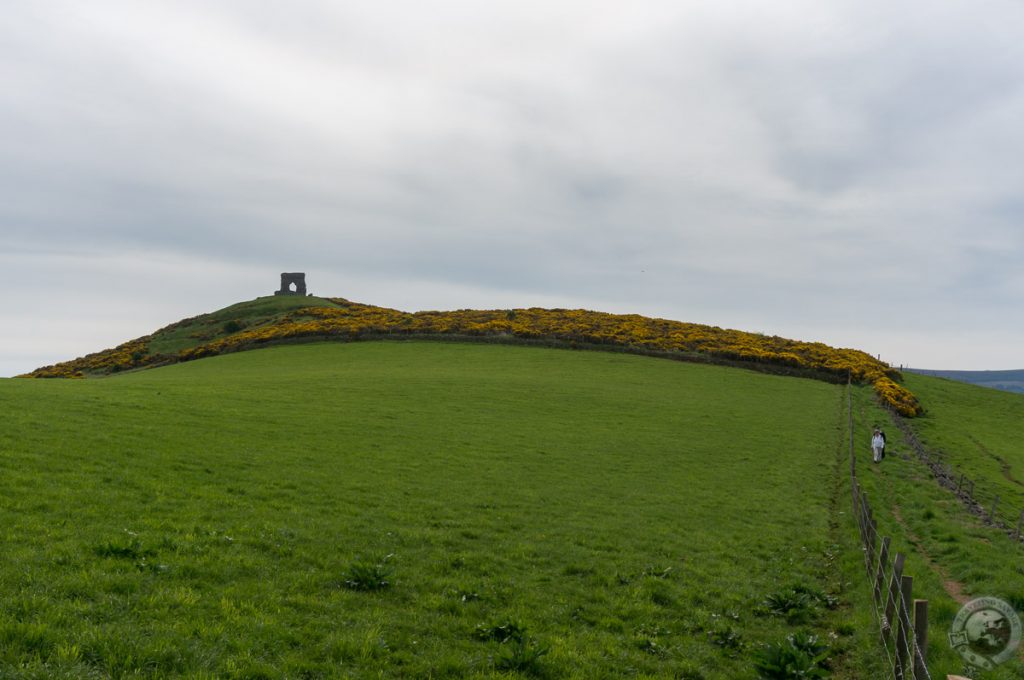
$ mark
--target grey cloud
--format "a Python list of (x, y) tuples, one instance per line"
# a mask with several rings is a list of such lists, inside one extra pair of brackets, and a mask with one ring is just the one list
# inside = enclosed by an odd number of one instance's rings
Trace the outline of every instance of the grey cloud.
[[(949, 348), (957, 347), (955, 317), (1004, 337), (1024, 329), (1005, 312), (1022, 285), (1008, 268), (1024, 251), (1019, 233), (1024, 57), (1014, 26), (1022, 9), (1009, 2), (892, 5), (818, 2), (612, 5), (587, 3), (399, 3), (169, 2), (140, 3), (105, 1), (13, 7), (0, 29), (5, 88), (0, 103), (0, 249), (47, 268), (46, 257), (113, 258), (111, 267), (132, 271), (131, 258), (175, 263), (153, 271), (180, 283), (191, 260), (238, 282), (230, 294), (269, 292), (259, 273), (306, 269), (356, 291), (382, 290), (420, 307), (443, 308), (454, 302), (522, 297), (760, 329), (784, 334), (787, 327), (858, 335), (866, 317), (948, 333)], [(176, 314), (175, 286), (146, 285), (151, 301)], [(101, 276), (94, 280), (105, 301), (112, 294)]]
[(772, 133), (780, 169), (800, 186), (810, 191), (828, 193), (890, 180), (905, 166), (932, 160), (958, 129), (993, 108), (1013, 101), (1022, 83), (1021, 59), (1024, 55), (1017, 33), (996, 12), (1022, 16), (1018, 5), (992, 3), (997, 11), (986, 13), (966, 4), (944, 5), (945, 11), (917, 6), (896, 7), (882, 15), (870, 4), (849, 12), (842, 37), (862, 35), (862, 41), (816, 42), (766, 56), (755, 49), (741, 50), (729, 60), (731, 74), (744, 91), (744, 98)]

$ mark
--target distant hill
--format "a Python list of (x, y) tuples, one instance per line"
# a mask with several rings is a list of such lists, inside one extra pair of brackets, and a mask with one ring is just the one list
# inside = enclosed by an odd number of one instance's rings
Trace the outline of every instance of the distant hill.
[(939, 377), (996, 389), (1024, 394), (1024, 369), (1012, 370), (969, 371), (936, 370), (907, 368), (906, 371), (928, 376)]

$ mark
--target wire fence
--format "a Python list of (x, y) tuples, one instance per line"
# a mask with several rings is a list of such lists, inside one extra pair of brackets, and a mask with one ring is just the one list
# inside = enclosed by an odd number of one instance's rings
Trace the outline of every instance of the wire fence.
[(857, 520), (863, 548), (866, 576), (872, 588), (872, 602), (880, 633), (880, 641), (885, 652), (887, 667), (891, 668), (894, 680), (932, 680), (927, 666), (928, 632), (928, 600), (912, 598), (913, 578), (903, 573), (905, 554), (897, 552), (890, 559), (891, 537), (880, 537), (867, 495), (860, 486), (857, 476), (854, 437), (852, 391), (848, 386), (849, 442), (851, 488), (854, 516)]
[(1002, 498), (1000, 493), (987, 487), (983, 481), (972, 479), (963, 471), (955, 468), (946, 462), (942, 454), (928, 449), (920, 440), (907, 421), (891, 409), (887, 409), (892, 421), (902, 434), (905, 441), (920, 461), (927, 465), (939, 484), (953, 492), (973, 515), (981, 522), (1004, 532), (1012, 539), (1018, 542), (1024, 541), (1024, 509), (1018, 509)]

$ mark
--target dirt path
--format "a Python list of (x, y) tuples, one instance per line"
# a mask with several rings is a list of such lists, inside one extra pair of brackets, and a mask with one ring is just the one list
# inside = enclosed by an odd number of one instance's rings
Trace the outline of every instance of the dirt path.
[(932, 559), (930, 555), (925, 549), (922, 542), (918, 536), (912, 532), (901, 515), (899, 506), (893, 505), (892, 512), (894, 518), (904, 530), (909, 541), (914, 547), (916, 551), (926, 562), (931, 570), (939, 575), (944, 589), (957, 603), (963, 605), (971, 599), (965, 592), (963, 584), (951, 578), (944, 568)]

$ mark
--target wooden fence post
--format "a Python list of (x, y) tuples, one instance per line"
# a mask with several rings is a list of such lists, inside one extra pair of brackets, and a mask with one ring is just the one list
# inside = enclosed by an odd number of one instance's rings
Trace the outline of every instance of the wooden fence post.
[(912, 659), (909, 659), (910, 646), (912, 638), (909, 633), (910, 617), (909, 611), (910, 597), (913, 581), (911, 576), (902, 576), (899, 588), (898, 617), (899, 627), (896, 640), (896, 659), (894, 671), (897, 679), (904, 680), (907, 676), (906, 672), (911, 666)]
[(855, 503), (856, 507), (855, 512), (855, 518), (857, 522), (858, 528), (861, 534), (862, 544), (864, 543), (863, 522), (863, 508), (864, 500), (862, 492), (858, 483), (855, 480)]
[(875, 565), (877, 561), (877, 526), (873, 519), (869, 518), (868, 523), (868, 529), (867, 574), (870, 579), (872, 577)]
[(969, 500), (973, 500), (974, 487), (975, 483), (973, 480), (969, 480), (970, 482), (970, 487), (968, 492), (968, 496)]
[(964, 473), (961, 473), (961, 474), (958, 481), (956, 489), (956, 492), (958, 495), (961, 489), (964, 477)]
[(1017, 540), (1020, 540), (1022, 535), (1021, 530), (1022, 532), (1022, 524), (1024, 524), (1024, 511), (1022, 511), (1018, 520), (1016, 531), (1016, 536)]
[(867, 502), (866, 493), (862, 497), (862, 510), (863, 532), (863, 542), (865, 550), (865, 559), (869, 559), (874, 553), (872, 542), (871, 527), (872, 522), (870, 516), (870, 507)]
[(887, 640), (889, 635), (892, 630), (894, 617), (896, 612), (897, 602), (904, 564), (905, 557), (902, 553), (896, 552), (895, 558), (891, 574), (883, 620), (882, 625), (882, 637), (883, 645)]
[(868, 499), (866, 494), (862, 492), (861, 497), (861, 518), (862, 540), (866, 549), (870, 541), (870, 508), (868, 504)]
[(855, 477), (854, 476), (851, 483), (853, 507), (854, 518), (857, 519), (859, 528), (859, 511), (860, 499), (859, 486)]
[(991, 523), (994, 521), (995, 515), (996, 510), (1000, 499), (998, 495), (996, 495), (992, 506), (990, 510), (988, 521)]
[(869, 577), (870, 577), (873, 563), (874, 551), (873, 541), (871, 539), (871, 535), (870, 520), (865, 519), (863, 538), (865, 566)]
[(889, 555), (890, 537), (887, 536), (882, 538), (882, 542), (873, 586), (873, 596), (876, 607), (880, 607), (883, 603), (883, 594), (885, 570)]
[(925, 680), (929, 678), (926, 661), (928, 645), (928, 621), (927, 617), (928, 611), (928, 600), (914, 599), (914, 620), (913, 625), (915, 636), (915, 648), (913, 664), (913, 680)]

